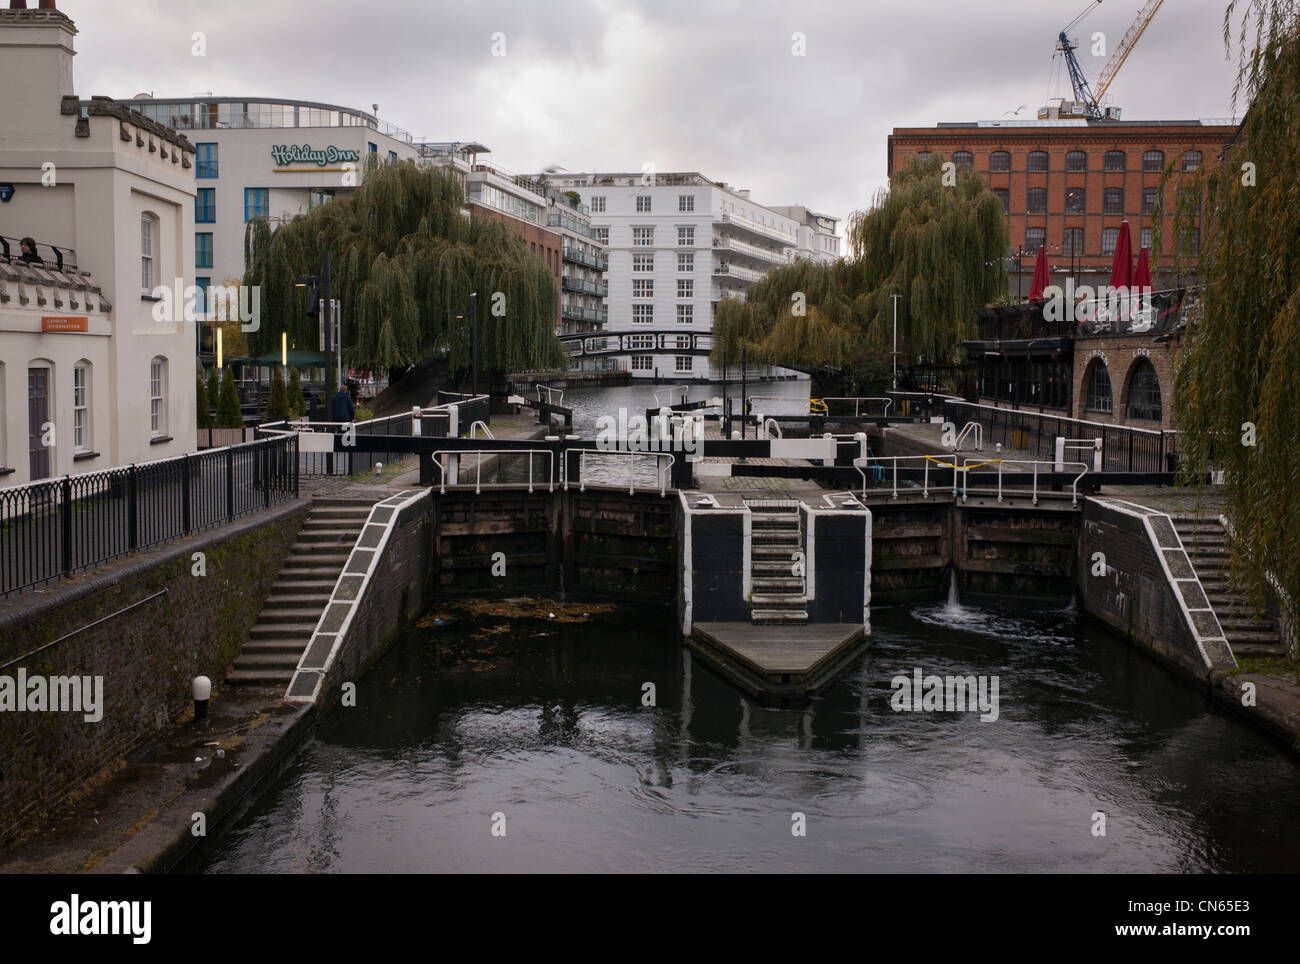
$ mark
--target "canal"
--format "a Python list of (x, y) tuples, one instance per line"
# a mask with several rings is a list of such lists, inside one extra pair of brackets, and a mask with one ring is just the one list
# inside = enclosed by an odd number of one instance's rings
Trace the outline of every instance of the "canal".
[[(666, 612), (585, 612), (580, 604), (522, 619), (506, 602), (430, 614), (358, 682), (356, 707), (332, 711), (299, 756), (207, 858), (206, 872), (655, 871), (871, 871), (1294, 872), (1300, 865), (1300, 827), (1294, 819), (1300, 772), (1294, 758), (1255, 729), (1207, 705), (1201, 693), (1067, 610), (1021, 611), (956, 604), (880, 609), (873, 614), (874, 646), (822, 697), (802, 708), (772, 708), (745, 698), (697, 663), (678, 642)], [(927, 674), (997, 676), (1000, 706), (996, 721), (981, 722), (979, 712), (894, 712), (891, 680), (920, 669)], [(796, 811), (806, 818), (806, 837), (790, 833)], [(643, 706), (644, 683), (655, 683), (655, 706)], [(494, 814), (504, 815), (505, 837), (492, 836)], [(1095, 835), (1098, 813), (1106, 814), (1105, 836)]]

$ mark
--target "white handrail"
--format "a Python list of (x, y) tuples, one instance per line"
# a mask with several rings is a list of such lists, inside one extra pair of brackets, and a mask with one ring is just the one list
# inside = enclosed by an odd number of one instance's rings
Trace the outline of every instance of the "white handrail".
[(764, 422), (764, 431), (768, 432), (775, 428), (776, 438), (781, 439), (783, 435), (779, 424), (774, 417), (767, 417)]
[[(567, 462), (568, 457), (576, 453), (579, 457), (578, 469), (580, 478), (579, 492), (586, 492), (585, 458), (588, 453), (604, 456), (643, 457), (651, 457), (656, 459), (656, 469), (659, 479), (659, 489), (661, 497), (665, 495), (667, 485), (666, 481), (675, 462), (675, 456), (671, 453), (569, 448), (565, 452), (565, 477), (562, 488), (567, 492), (569, 485), (569, 474)], [(637, 489), (634, 475), (628, 487), (629, 496)], [(659, 466), (659, 459), (669, 459), (666, 467)]]
[(954, 444), (953, 449), (954, 453), (959, 450), (963, 439), (969, 434), (973, 434), (975, 439), (975, 447), (977, 451), (983, 451), (982, 436), (982, 425), (977, 421), (968, 421), (956, 438)]
[[(533, 476), (533, 454), (545, 454), (548, 459), (548, 491), (554, 491), (554, 452), (549, 449), (458, 449), (456, 450), (437, 450), (432, 453), (433, 460), (437, 465), (440, 456), (447, 455), (452, 456), (477, 455), (476, 468), (475, 494), (480, 494), (483, 486), (481, 479), (481, 470), (484, 455), (516, 455), (525, 454), (529, 456), (528, 461), (529, 474), (528, 483), (528, 490), (530, 494), (534, 491)], [(445, 495), (446, 487), (445, 472), (441, 474), (440, 493)], [(505, 487), (516, 483), (487, 483), (488, 487)]]
[(481, 420), (475, 420), (471, 425), (469, 431), (468, 436), (471, 440), (476, 437), (475, 433), (476, 429), (481, 428), (486, 438), (494, 440), (494, 436), (487, 424)]
[[(1055, 471), (1056, 462), (1047, 460), (1012, 460), (994, 459), (978, 463), (976, 467), (994, 462), (998, 465), (998, 501), (1003, 502), (1002, 487), (1002, 465), (1033, 465), (1033, 504), (1038, 505), (1038, 465), (1046, 465), (1050, 467), (1049, 471)], [(1077, 505), (1077, 483), (1090, 471), (1084, 462), (1063, 462), (1059, 465), (1080, 468), (1082, 472), (1071, 482), (1072, 494), (1072, 505)], [(961, 466), (967, 480), (971, 466), (968, 460)], [(962, 489), (963, 502), (967, 501), (966, 493), (970, 490), (968, 482)]]
[[(997, 500), (1003, 502), (1002, 477), (1004, 465), (1028, 465), (1033, 467), (1032, 496), (1034, 506), (1038, 504), (1038, 465), (1044, 465), (1055, 468), (1056, 462), (1047, 460), (1007, 460), (996, 458), (973, 462), (968, 456), (958, 465), (955, 455), (952, 463), (942, 462), (939, 457), (928, 455), (911, 456), (884, 456), (853, 459), (853, 466), (859, 471), (863, 481), (863, 496), (866, 497), (866, 474), (864, 469), (874, 463), (880, 464), (889, 463), (893, 464), (892, 498), (898, 498), (898, 466), (900, 462), (923, 461), (923, 497), (928, 498), (928, 482), (929, 466), (932, 461), (944, 468), (952, 468), (954, 472), (952, 493), (955, 497), (960, 491), (963, 502), (967, 501), (967, 494), (969, 490), (969, 474), (971, 470), (994, 464), (998, 466)], [(1062, 465), (1083, 470), (1072, 482), (1072, 504), (1077, 505), (1077, 489), (1079, 481), (1089, 472), (1088, 466), (1081, 462), (1061, 462)]]
[[(825, 403), (842, 401), (854, 403), (854, 412), (853, 417), (860, 417), (861, 402), (885, 402), (884, 406), (880, 417), (888, 417), (888, 413), (894, 399), (887, 397), (821, 397), (820, 400)], [(828, 412), (827, 417), (835, 417)]]

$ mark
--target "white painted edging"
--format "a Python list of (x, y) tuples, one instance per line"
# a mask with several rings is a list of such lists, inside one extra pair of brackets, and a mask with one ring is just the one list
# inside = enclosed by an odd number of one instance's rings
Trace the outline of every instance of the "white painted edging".
[[(1195, 584), (1208, 603), (1208, 596), (1183, 545), (1171, 518), (1167, 514), (1122, 500), (1092, 497), (1096, 502), (1122, 514), (1141, 519), (1150, 543), (1160, 562), (1162, 569), (1183, 613), (1185, 624), (1195, 640), (1205, 668), (1210, 669), (1213, 665), (1205, 649), (1204, 642), (1221, 642), (1237, 666), (1236, 658), (1218, 620), (1217, 615), (1211, 607), (1191, 609), (1187, 604), (1185, 595), (1178, 584)], [(1174, 577), (1164, 552), (1176, 549), (1183, 554), (1193, 575), (1190, 579)], [(1178, 546), (1162, 547), (1151, 522), (1154, 517), (1164, 518), (1168, 523)], [(1193, 612), (1207, 612), (1220, 633), (1216, 636), (1202, 636), (1191, 616)], [(1127, 506), (1134, 506), (1145, 511), (1137, 512)]]
[[(363, 599), (379, 560), (404, 509), (425, 498), (431, 498), (432, 488), (415, 492), (401, 492), (373, 505), (357, 540), (358, 544), (368, 527), (373, 525), (382, 526), (383, 532), (374, 548), (364, 548), (355, 544), (337, 580), (329, 601), (324, 608), (286, 691), (284, 699), (288, 702), (303, 703), (315, 703), (344, 641), (358, 606)], [(305, 668), (303, 664), (317, 639), (329, 635), (334, 636), (329, 653), (320, 667)], [(346, 614), (336, 633), (322, 632), (322, 626), (332, 607), (338, 605), (347, 606)], [(299, 677), (310, 673), (316, 677), (310, 696), (290, 695)], [(341, 581), (361, 576), (361, 585), (352, 599), (340, 599), (338, 595)], [(376, 509), (387, 508), (392, 510), (386, 523), (373, 522)], [(368, 557), (364, 571), (349, 570), (353, 561)]]
[(810, 601), (816, 598), (815, 535), (815, 520), (817, 516), (833, 516), (856, 515), (864, 517), (864, 549), (863, 626), (865, 635), (871, 635), (870, 612), (872, 544), (872, 513), (852, 492), (824, 493), (823, 500), (834, 507), (834, 499), (851, 500), (859, 509), (841, 507), (815, 508), (803, 502), (800, 509), (808, 515), (805, 544), (805, 594)]

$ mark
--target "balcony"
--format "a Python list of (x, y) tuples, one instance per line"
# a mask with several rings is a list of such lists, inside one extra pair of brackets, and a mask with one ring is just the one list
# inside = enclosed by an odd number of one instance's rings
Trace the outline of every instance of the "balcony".
[(561, 286), (562, 290), (575, 292), (603, 298), (608, 296), (608, 284), (603, 282), (594, 282), (579, 278), (563, 276), (561, 280)]
[(772, 264), (786, 264), (789, 260), (784, 250), (776, 250), (765, 248), (732, 238), (713, 239), (713, 250), (724, 252), (732, 252), (739, 255), (763, 261)]
[(760, 280), (765, 276), (765, 272), (726, 263), (715, 265), (712, 272), (714, 276), (730, 278), (743, 281), (752, 282)]
[(785, 233), (776, 227), (763, 224), (733, 212), (721, 212), (718, 217), (719, 221), (726, 224), (736, 226), (767, 239), (774, 240), (786, 246), (794, 246), (798, 243), (794, 232)]
[(590, 224), (561, 214), (551, 213), (547, 215), (547, 227), (560, 227), (594, 240), (596, 236)]
[(603, 272), (609, 268), (607, 259), (583, 252), (578, 249), (565, 246), (562, 249), (562, 257), (569, 262)]
[(568, 305), (561, 305), (561, 316), (564, 321), (585, 322), (604, 324), (607, 320), (607, 313), (604, 309), (598, 310)]

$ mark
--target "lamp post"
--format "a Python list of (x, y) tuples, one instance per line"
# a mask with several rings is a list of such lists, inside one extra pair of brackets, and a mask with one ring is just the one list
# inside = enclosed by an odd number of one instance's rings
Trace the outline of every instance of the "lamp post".
[(472, 369), (471, 392), (473, 396), (478, 396), (478, 313), (477, 308), (478, 300), (477, 291), (470, 294), (471, 335), (472, 341)]
[[(316, 317), (321, 303), (325, 305), (326, 324), (324, 334), (325, 374), (326, 380), (332, 367), (331, 357), (332, 353), (333, 304), (330, 294), (330, 284), (331, 280), (329, 251), (325, 251), (323, 258), (322, 273), (317, 276), (309, 276), (294, 280), (295, 287), (310, 287), (311, 291), (307, 313), (307, 317)], [(341, 381), (341, 369), (337, 380)]]
[(893, 366), (892, 371), (892, 390), (897, 391), (897, 305), (900, 294), (895, 293), (890, 296), (893, 303), (893, 350), (891, 354)]

